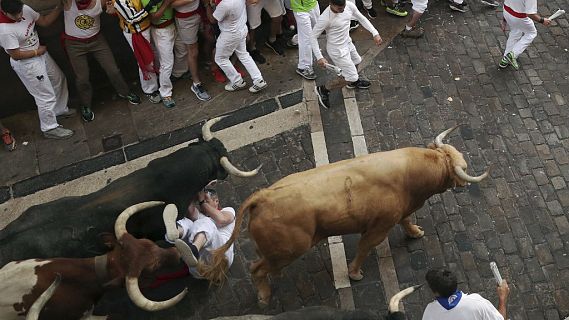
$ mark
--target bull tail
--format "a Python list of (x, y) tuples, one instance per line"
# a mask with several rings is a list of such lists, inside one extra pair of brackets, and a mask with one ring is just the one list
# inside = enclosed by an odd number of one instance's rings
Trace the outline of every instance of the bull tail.
[(240, 233), (242, 224), (244, 219), (245, 213), (255, 202), (255, 193), (246, 199), (241, 205), (237, 214), (233, 232), (227, 242), (219, 248), (212, 251), (210, 259), (207, 261), (200, 260), (197, 267), (199, 274), (210, 281), (210, 284), (222, 285), (226, 279), (226, 274), (229, 268), (229, 264), (225, 256), (225, 253), (237, 239)]

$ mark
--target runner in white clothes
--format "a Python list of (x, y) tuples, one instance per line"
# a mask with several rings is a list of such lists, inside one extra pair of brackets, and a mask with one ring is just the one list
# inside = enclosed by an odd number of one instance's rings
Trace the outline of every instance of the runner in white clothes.
[(508, 37), (504, 54), (499, 64), (499, 68), (506, 68), (509, 64), (517, 71), (519, 67), (517, 57), (527, 49), (537, 35), (537, 31), (533, 22), (538, 22), (546, 26), (551, 25), (551, 20), (540, 16), (537, 12), (537, 0), (505, 0), (504, 5), (502, 25), (502, 29), (505, 33), (506, 26), (510, 26), (510, 33)]
[(35, 25), (47, 26), (54, 22), (63, 8), (58, 6), (48, 15), (42, 16), (20, 0), (0, 0), (0, 45), (10, 57), (10, 62), (12, 67), (34, 99), (37, 105), (41, 130), (46, 138), (64, 139), (73, 135), (73, 131), (60, 126), (57, 121), (56, 116), (69, 116), (75, 113), (75, 109), (68, 109), (68, 90), (65, 76), (47, 51), (46, 47), (40, 44)]
[(328, 62), (323, 56), (320, 50), (317, 39), (323, 31), (326, 31), (327, 43), (327, 51), (334, 64), (342, 70), (341, 73), (342, 77), (323, 86), (318, 86), (316, 89), (320, 104), (325, 108), (329, 107), (328, 95), (331, 89), (340, 88), (345, 85), (349, 88), (367, 89), (370, 85), (370, 81), (360, 78), (356, 67), (362, 60), (355, 47), (349, 35), (350, 24), (350, 20), (357, 20), (366, 29), (372, 34), (374, 42), (379, 46), (382, 42), (379, 32), (375, 29), (368, 19), (364, 17), (353, 3), (345, 0), (331, 0), (329, 5), (320, 16), (312, 32), (311, 43), (312, 49), (318, 63), (323, 68)]
[(213, 17), (218, 23), (221, 33), (217, 40), (216, 46), (215, 61), (229, 79), (229, 83), (225, 86), (225, 90), (230, 91), (240, 90), (245, 88), (246, 84), (229, 59), (234, 52), (253, 80), (253, 84), (248, 90), (253, 93), (258, 92), (268, 86), (263, 78), (260, 71), (255, 63), (246, 49), (246, 39), (248, 31), (246, 24), (246, 6), (244, 0), (223, 0), (216, 6)]

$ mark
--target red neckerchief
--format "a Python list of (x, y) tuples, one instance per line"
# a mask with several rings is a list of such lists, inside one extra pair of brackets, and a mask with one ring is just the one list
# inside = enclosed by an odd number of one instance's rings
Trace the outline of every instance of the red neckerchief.
[(5, 15), (3, 11), (0, 11), (0, 23), (15, 23), (19, 21), (17, 21), (12, 19), (6, 15)]
[(84, 10), (88, 8), (91, 3), (92, 0), (78, 0), (80, 1), (76, 1), (77, 8), (80, 10)]
[(222, 0), (214, 0), (215, 5), (218, 6)]

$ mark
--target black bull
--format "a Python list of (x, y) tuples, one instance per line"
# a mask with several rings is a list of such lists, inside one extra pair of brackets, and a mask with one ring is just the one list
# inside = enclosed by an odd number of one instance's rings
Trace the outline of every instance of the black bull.
[[(192, 196), (201, 190), (212, 180), (226, 178), (228, 173), (220, 164), (220, 158), (228, 154), (221, 141), (213, 137), (211, 140), (193, 143), (165, 157), (153, 160), (145, 167), (115, 181), (96, 192), (84, 196), (68, 197), (32, 207), (26, 210), (22, 215), (0, 232), (0, 267), (11, 261), (33, 258), (66, 257), (88, 257), (101, 254), (105, 251), (103, 246), (99, 245), (98, 234), (102, 232), (112, 232), (115, 219), (122, 210), (137, 203), (153, 200), (176, 204), (183, 215)], [(154, 240), (164, 239), (165, 229), (161, 213), (162, 208), (157, 208), (140, 214), (129, 219), (128, 231), (136, 237)]]

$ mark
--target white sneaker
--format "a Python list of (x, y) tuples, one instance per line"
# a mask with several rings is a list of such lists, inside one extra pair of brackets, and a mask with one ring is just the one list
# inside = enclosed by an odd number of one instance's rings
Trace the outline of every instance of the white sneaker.
[(256, 93), (262, 90), (268, 86), (264, 79), (259, 79), (261, 80), (254, 81), (252, 86), (248, 90), (252, 93)]
[(240, 83), (229, 83), (226, 85), (225, 86), (225, 90), (228, 91), (235, 91), (240, 90), (245, 88), (247, 84), (246, 84), (245, 80), (244, 82), (242, 79)]
[(52, 139), (66, 139), (72, 136), (74, 133), (72, 130), (63, 128), (62, 126), (58, 126), (58, 127), (51, 129), (47, 131), (43, 132), (44, 137)]

